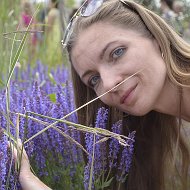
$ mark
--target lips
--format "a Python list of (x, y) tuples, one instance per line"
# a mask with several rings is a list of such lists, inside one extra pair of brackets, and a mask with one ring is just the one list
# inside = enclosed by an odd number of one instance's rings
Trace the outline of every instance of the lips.
[(128, 89), (122, 97), (121, 96), (120, 103), (123, 104), (124, 103), (127, 98), (128, 98), (131, 93), (136, 87), (137, 85), (134, 86)]

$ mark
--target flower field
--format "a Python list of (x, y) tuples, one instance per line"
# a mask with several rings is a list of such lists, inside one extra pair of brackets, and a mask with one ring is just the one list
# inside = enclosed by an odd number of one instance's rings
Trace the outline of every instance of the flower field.
[[(1, 68), (0, 73), (0, 190), (22, 190), (19, 181), (20, 163), (24, 146), (30, 161), (31, 171), (48, 186), (54, 190), (97, 190), (116, 189), (121, 190), (127, 181), (127, 177), (132, 160), (135, 132), (130, 133), (128, 137), (122, 135), (123, 128), (122, 121), (118, 121), (110, 127), (111, 131), (107, 131), (109, 111), (105, 108), (101, 107), (97, 110), (95, 123), (90, 126), (85, 126), (78, 123), (74, 101), (73, 89), (67, 62), (67, 57), (64, 52), (60, 64), (53, 61), (47, 60), (47, 46), (46, 41), (39, 41), (33, 54), (29, 50), (31, 45), (29, 41), (33, 29), (30, 25), (26, 28), (19, 28), (21, 10), (19, 6), (22, 0), (2, 0), (0, 3), (0, 18), (2, 39), (0, 37), (0, 49), (2, 54), (0, 61)], [(12, 149), (18, 149), (17, 145), (18, 139), (21, 139), (23, 145), (19, 159), (15, 162)], [(34, 8), (33, 17), (37, 18), (44, 5), (35, 3)], [(39, 29), (40, 24), (36, 24), (35, 31), (40, 35), (41, 28)], [(71, 8), (72, 1), (68, 1), (65, 5)], [(45, 33), (43, 30), (42, 35), (45, 39)]]
[[(103, 189), (112, 185), (113, 181), (117, 181), (118, 185), (124, 183), (131, 163), (133, 153), (134, 133), (129, 134), (129, 139), (120, 135), (122, 130), (122, 125), (121, 121), (116, 122), (112, 127), (112, 133), (106, 130), (108, 115), (108, 110), (105, 108), (99, 108), (96, 117), (96, 122), (93, 124), (94, 128), (82, 126), (77, 122), (77, 114), (72, 110), (75, 110), (73, 90), (68, 69), (63, 66), (48, 70), (48, 67), (43, 65), (38, 61), (35, 67), (28, 65), (26, 69), (15, 68), (8, 89), (2, 88), (0, 92), (0, 177), (0, 190), (8, 189), (17, 190), (21, 189), (18, 179), (19, 171), (19, 164), (14, 162), (13, 156), (8, 145), (8, 141), (12, 141), (15, 145), (18, 138), (20, 138), (29, 157), (32, 171), (46, 184), (53, 189), (78, 190)], [(81, 143), (81, 133), (85, 133), (85, 143)], [(65, 120), (61, 120), (64, 116), (68, 116)], [(119, 154), (121, 154), (121, 159), (118, 161)]]
[[(66, 28), (72, 15), (70, 14), (75, 12), (79, 2), (75, 0), (58, 0), (59, 4), (58, 8), (60, 15), (59, 20), (61, 24), (52, 33), (51, 37), (48, 38), (49, 33), (53, 27), (48, 20), (50, 9), (48, 0), (41, 1), (35, 0), (0, 0), (0, 23), (1, 27), (0, 48), (1, 55), (0, 64), (0, 169), (0, 190), (22, 190), (19, 180), (20, 166), (24, 148), (29, 158), (31, 170), (41, 181), (54, 190), (126, 190), (129, 171), (131, 165), (136, 166), (133, 157), (133, 152), (138, 157), (139, 146), (136, 139), (136, 150), (134, 150), (135, 138), (135, 131), (130, 132), (123, 123), (126, 122), (119, 120), (110, 127), (110, 114), (108, 109), (104, 107), (100, 107), (96, 112), (94, 122), (87, 127), (78, 122), (77, 111), (81, 109), (99, 98), (99, 96), (79, 108), (75, 108), (74, 93), (69, 67), (69, 60), (66, 50), (62, 48), (61, 43)], [(189, 1), (183, 0), (184, 5), (183, 12), (180, 13), (177, 25), (173, 27), (179, 30), (179, 23), (182, 30), (184, 39), (190, 41), (190, 19)], [(157, 0), (136, 0), (161, 15), (161, 11)], [(24, 7), (24, 2), (31, 2), (29, 10), (30, 14), (26, 14), (28, 21), (28, 25), (22, 25), (23, 14), (26, 13)], [(14, 148), (20, 153), (16, 161), (14, 157)], [(21, 139), (22, 144), (22, 148), (18, 148), (18, 140)], [(53, 37), (57, 37), (60, 36), (59, 41), (54, 43)], [(142, 174), (148, 176), (143, 167)], [(129, 180), (140, 173), (136, 172)], [(175, 176), (169, 180), (173, 183)], [(122, 135), (127, 133), (128, 137)], [(110, 91), (104, 93), (101, 97)], [(140, 138), (136, 136), (142, 143)], [(145, 145), (145, 149), (149, 146)]]

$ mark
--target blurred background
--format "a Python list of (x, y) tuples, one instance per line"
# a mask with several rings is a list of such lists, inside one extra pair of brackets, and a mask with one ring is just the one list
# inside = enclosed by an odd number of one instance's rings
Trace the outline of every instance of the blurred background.
[[(66, 26), (73, 13), (75, 12), (82, 2), (81, 0), (0, 0), (0, 26), (1, 24), (0, 33), (0, 50), (1, 54), (0, 65), (1, 66), (0, 73), (1, 79), (5, 78), (7, 73), (9, 64), (16, 54), (16, 53), (27, 28), (29, 26), (27, 38), (23, 49), (18, 60), (17, 67), (24, 67), (28, 64), (35, 65), (37, 60), (44, 64), (45, 64), (50, 68), (62, 64), (68, 65), (67, 57), (61, 46), (61, 40), (63, 37)], [(136, 0), (147, 7), (160, 15), (188, 42), (190, 42), (190, 0)]]

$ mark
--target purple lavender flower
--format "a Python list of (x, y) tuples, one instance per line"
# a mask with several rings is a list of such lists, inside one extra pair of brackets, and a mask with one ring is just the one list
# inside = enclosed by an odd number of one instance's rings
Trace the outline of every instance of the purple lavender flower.
[[(28, 111), (35, 112), (39, 114), (45, 115), (59, 119), (70, 112), (74, 110), (73, 91), (72, 85), (69, 81), (69, 75), (68, 70), (63, 67), (60, 68), (51, 72), (56, 82), (52, 82), (50, 79), (47, 67), (38, 62), (37, 68), (33, 68), (29, 65), (26, 70), (17, 70), (15, 78), (11, 80), (10, 91), (10, 112), (18, 112), (24, 114)], [(74, 181), (80, 164), (81, 168), (83, 163), (82, 155), (82, 151), (64, 137), (54, 129), (51, 128), (26, 144), (25, 148), (29, 157), (34, 170), (39, 177), (44, 180), (50, 181), (55, 184), (57, 190), (65, 188), (62, 180), (65, 175), (65, 170), (69, 176), (70, 183)], [(30, 119), (22, 118), (20, 115), (19, 129), (20, 133), (19, 135), (23, 141), (29, 138), (45, 127), (41, 124), (35, 122)], [(6, 128), (6, 123), (7, 123), (5, 115), (6, 113), (5, 94), (4, 90), (0, 90), (0, 123), (3, 128)], [(69, 135), (77, 141), (80, 142), (80, 136), (78, 131), (70, 130), (64, 123), (58, 123), (61, 130)], [(9, 181), (9, 188), (12, 189), (13, 185), (18, 185), (15, 171), (13, 169)], [(51, 123), (55, 121), (34, 115), (30, 115), (36, 118)], [(10, 118), (14, 125), (16, 124), (17, 115), (11, 113)], [(75, 113), (67, 119), (76, 123), (77, 123), (77, 117)], [(56, 94), (56, 101), (52, 102), (49, 97), (49, 93)], [(7, 164), (4, 168), (9, 168), (9, 161), (10, 155), (5, 154), (7, 157)], [(15, 127), (10, 126), (11, 128), (11, 133), (15, 138)], [(70, 189), (74, 189), (74, 183), (67, 188)], [(59, 182), (64, 186), (57, 186)], [(0, 184), (0, 189), (3, 189), (1, 182)], [(56, 177), (56, 182), (52, 181)], [(6, 177), (8, 171), (6, 169)], [(3, 156), (0, 153), (0, 158)], [(2, 150), (6, 151), (3, 147)], [(14, 190), (20, 189), (18, 188)]]
[[(43, 66), (39, 61), (36, 68), (31, 68), (30, 64), (25, 71), (18, 70), (14, 80), (11, 81), (10, 96), (10, 110), (14, 112), (25, 113), (29, 111), (35, 112), (44, 115), (59, 119), (75, 109), (74, 101), (73, 88), (69, 80), (69, 75), (68, 70), (63, 67), (50, 71), (53, 77), (53, 81), (50, 79), (47, 67)], [(62, 179), (66, 177), (65, 170), (69, 176), (69, 180), (73, 183), (66, 189), (80, 189), (73, 186), (77, 172), (77, 168), (83, 164), (82, 151), (54, 129), (51, 128), (25, 145), (25, 147), (28, 154), (32, 165), (37, 175), (41, 177), (42, 180), (49, 181), (55, 185), (55, 189), (62, 189), (66, 186), (58, 187), (58, 183), (65, 185)], [(132, 143), (131, 147), (126, 149), (124, 147), (122, 154), (122, 163), (117, 163), (118, 152), (122, 150), (117, 140), (113, 139), (106, 142), (96, 143), (102, 139), (102, 136), (96, 134), (95, 143), (96, 141), (93, 164), (92, 189), (96, 189), (96, 180), (100, 177), (110, 168), (115, 168), (119, 165), (119, 170), (122, 171), (118, 179), (122, 180), (128, 171), (130, 166), (133, 148), (133, 144), (130, 140), (128, 143)], [(29, 138), (45, 127), (43, 125), (28, 119), (20, 117), (19, 129), (20, 131), (20, 136), (23, 141)], [(1, 142), (0, 147), (0, 163), (6, 157), (7, 165), (0, 165), (0, 174), (4, 172), (5, 174), (1, 175), (0, 184), (0, 189), (4, 190), (2, 180), (6, 181), (7, 171), (1, 168), (8, 169), (10, 155), (4, 153), (7, 147), (3, 147)], [(105, 129), (107, 124), (108, 110), (104, 108), (100, 108), (98, 111), (95, 124), (96, 127)], [(3, 128), (6, 128), (6, 117), (4, 117), (6, 107), (5, 102), (5, 92), (0, 90), (0, 123)], [(66, 125), (62, 123), (59, 123), (59, 129), (69, 135), (80, 143), (80, 135), (78, 131), (72, 130)], [(84, 169), (84, 183), (85, 189), (88, 189), (90, 172), (93, 157), (89, 156), (87, 165)], [(87, 151), (92, 155), (94, 142), (94, 135), (90, 133), (86, 133), (85, 139)], [(13, 169), (10, 178), (10, 190), (16, 184), (18, 187), (14, 190), (19, 190), (19, 185), (17, 182), (17, 174)], [(112, 126), (112, 131), (121, 135), (121, 123), (120, 121)], [(75, 113), (66, 119), (77, 123), (77, 117)], [(50, 123), (54, 122), (52, 120), (33, 115), (31, 116)], [(11, 113), (10, 117), (14, 125), (16, 124), (17, 115)], [(49, 94), (56, 94), (56, 99), (54, 103), (49, 99)], [(11, 126), (11, 132), (14, 137), (15, 135), (15, 128)], [(6, 142), (7, 140), (5, 136), (4, 137), (0, 136), (0, 140), (5, 137), (2, 142)], [(56, 178), (56, 182), (52, 181)]]
[[(90, 172), (93, 159), (92, 161), (93, 146), (94, 140), (94, 135), (89, 133), (86, 133), (85, 138), (86, 148), (90, 155), (89, 157), (88, 155), (88, 162), (86, 166), (85, 165), (84, 176), (84, 186), (85, 190), (88, 190), (90, 178)], [(94, 173), (94, 169), (93, 167), (92, 178), (92, 187), (90, 188), (94, 189), (94, 184), (95, 180)]]
[[(92, 188), (94, 187), (95, 180), (102, 175), (106, 170), (107, 164), (106, 166), (107, 160), (106, 153), (107, 155), (106, 148), (106, 142), (98, 143), (97, 142), (103, 138), (99, 136), (96, 136), (95, 138), (95, 142), (94, 142), (94, 134), (92, 134), (86, 133), (86, 134), (85, 138), (86, 148), (90, 155), (92, 155), (93, 153), (93, 148), (94, 144), (96, 142), (94, 153), (94, 160), (93, 161), (91, 156), (88, 156), (88, 162), (85, 168), (84, 178), (84, 182), (85, 190), (88, 189), (90, 177), (90, 171), (92, 163), (93, 162), (94, 162), (93, 167), (94, 165), (93, 172), (93, 178), (92, 176), (93, 181)], [(108, 110), (103, 107), (101, 108), (99, 108), (96, 118), (95, 127), (97, 128), (101, 128), (105, 129), (106, 127), (108, 115)]]
[[(112, 138), (109, 144), (109, 157), (108, 155), (109, 161), (109, 167), (110, 169), (113, 168), (117, 167), (117, 160), (119, 152), (121, 148), (119, 147), (121, 146), (118, 141), (117, 139), (113, 138)], [(122, 121), (120, 121), (116, 122), (116, 123), (112, 125), (112, 132), (116, 133), (117, 134), (121, 134), (122, 128)]]
[(124, 182), (125, 178), (126, 180), (126, 176), (129, 172), (129, 171), (132, 161), (134, 148), (135, 136), (135, 131), (134, 131), (130, 133), (129, 133), (128, 137), (130, 138), (127, 140), (127, 144), (130, 145), (123, 148), (120, 164), (118, 168), (120, 172), (121, 171), (120, 175), (117, 176), (117, 180), (121, 182)]
[[(95, 161), (96, 159), (94, 166), (94, 171), (95, 175), (98, 175), (105, 171), (107, 166), (106, 167), (107, 159), (106, 142), (101, 142), (103, 143), (97, 143), (95, 147)], [(106, 129), (107, 122), (108, 116), (108, 110), (103, 107), (104, 108), (100, 108), (98, 111), (95, 124), (95, 127)], [(97, 142), (103, 138), (99, 136), (96, 136), (96, 142)]]
[(6, 188), (6, 164), (8, 159), (7, 156), (7, 139), (5, 135), (3, 134), (3, 130), (4, 129), (0, 128), (0, 177), (1, 175), (0, 180), (0, 188), (3, 190), (7, 189)]

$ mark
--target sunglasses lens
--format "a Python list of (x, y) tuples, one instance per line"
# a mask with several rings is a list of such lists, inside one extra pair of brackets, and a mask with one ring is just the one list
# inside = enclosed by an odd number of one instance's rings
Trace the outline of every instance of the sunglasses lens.
[(75, 23), (75, 19), (79, 16), (79, 14), (84, 17), (86, 17), (90, 16), (96, 12), (99, 7), (103, 4), (104, 0), (86, 0), (82, 5), (77, 11), (71, 19), (71, 20), (65, 32), (64, 39), (62, 40), (62, 44), (64, 48), (66, 47), (72, 32), (74, 21)]
[(99, 7), (103, 4), (104, 0), (90, 0), (86, 1), (86, 2), (81, 9), (81, 16), (86, 17), (90, 16), (96, 12)]

